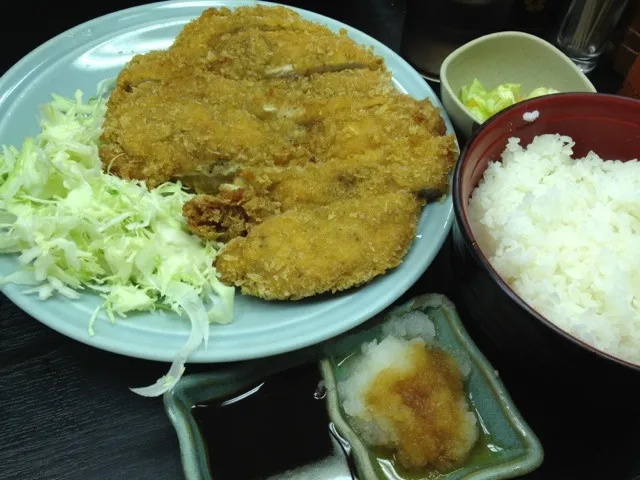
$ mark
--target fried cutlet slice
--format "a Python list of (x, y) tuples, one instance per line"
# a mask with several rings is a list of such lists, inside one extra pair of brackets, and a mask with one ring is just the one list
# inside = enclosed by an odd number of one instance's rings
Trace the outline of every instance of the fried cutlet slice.
[(244, 6), (233, 9), (225, 8), (208, 8), (196, 19), (186, 24), (174, 41), (173, 48), (180, 50), (183, 56), (188, 57), (200, 56), (203, 48), (223, 35), (233, 33), (247, 29), (257, 29), (265, 31), (275, 31), (285, 29), (321, 33), (325, 33), (328, 29), (322, 25), (305, 20), (293, 9), (280, 6), (270, 6), (257, 5), (253, 6)]
[(362, 284), (400, 264), (415, 235), (417, 221), (423, 202), (411, 192), (398, 191), (379, 196), (362, 197), (338, 201), (326, 206), (309, 206), (292, 210), (270, 218), (253, 228), (246, 237), (237, 237), (225, 246), (218, 255), (215, 265), (222, 281), (240, 287), (243, 294), (269, 299), (295, 300), (325, 292), (337, 292)]
[(293, 167), (270, 175), (268, 179), (257, 179), (260, 185), (260, 194), (279, 204), (279, 208), (285, 211), (302, 204), (324, 205), (338, 199), (384, 194), (385, 192), (397, 190), (407, 190), (428, 198), (435, 198), (445, 193), (449, 185), (449, 175), (457, 157), (457, 148), (453, 136), (434, 137), (420, 144), (419, 152), (414, 155), (407, 155), (402, 152), (380, 149), (367, 153), (344, 158), (336, 158), (320, 164), (301, 167)]
[(224, 35), (209, 43), (203, 67), (207, 70), (232, 78), (256, 78), (294, 76), (305, 76), (321, 72), (366, 68), (375, 70), (384, 68), (382, 58), (374, 55), (371, 49), (358, 45), (343, 32), (336, 34), (332, 32), (311, 32), (304, 30), (287, 30), (265, 31), (257, 29), (248, 29)]
[(164, 182), (177, 179), (200, 192), (215, 193), (221, 183), (231, 181), (239, 168), (294, 165), (321, 160), (308, 149), (315, 140), (308, 135), (317, 130), (317, 123), (341, 110), (367, 108), (384, 103), (391, 88), (389, 73), (364, 70), (341, 71), (301, 78), (267, 81), (235, 80), (206, 72), (188, 70), (174, 73), (173, 77), (156, 81), (149, 80), (153, 70), (146, 67), (146, 62), (136, 61), (120, 77), (109, 100), (100, 153), (104, 165), (121, 178), (146, 180), (148, 186), (152, 188)]
[[(125, 72), (123, 79), (134, 85), (142, 81), (166, 79), (178, 69), (192, 69), (212, 72), (237, 79), (309, 75), (320, 72), (354, 69), (386, 70), (382, 58), (374, 54), (371, 48), (359, 45), (349, 38), (345, 31), (335, 33), (325, 27), (302, 19), (296, 12), (280, 7), (241, 7), (233, 11), (226, 9), (208, 9), (197, 19), (187, 24), (169, 49), (135, 56), (129, 64), (135, 72)], [(287, 12), (281, 19), (277, 14)]]
[(395, 91), (392, 81), (392, 77), (389, 71), (385, 69), (376, 70), (362, 69), (346, 69), (344, 70), (311, 75), (307, 77), (295, 78), (282, 78), (269, 80), (269, 85), (276, 91), (284, 91), (287, 97), (286, 89), (294, 82), (296, 94), (301, 97), (295, 99), (299, 102), (304, 101), (313, 103), (316, 97), (322, 101), (336, 98), (349, 99), (347, 98), (379, 97)]
[[(347, 91), (332, 76), (326, 81), (282, 81), (259, 78), (258, 70), (291, 61), (305, 76), (317, 71), (367, 66), (378, 69), (369, 76), (360, 75), (364, 85), (354, 91), (354, 96), (377, 88), (378, 98), (363, 101), (368, 104), (382, 102), (384, 83), (391, 83), (380, 59), (342, 34), (333, 34), (326, 28), (304, 20), (295, 12), (287, 9), (257, 6), (206, 11), (200, 18), (188, 24), (168, 50), (135, 57), (121, 72), (109, 101), (101, 139), (100, 155), (105, 169), (123, 178), (144, 180), (150, 189), (164, 182), (179, 179), (200, 192), (215, 192), (221, 183), (232, 180), (238, 168), (281, 167), (316, 160), (307, 147), (309, 127), (320, 116), (350, 102)], [(223, 60), (220, 72), (210, 62), (215, 56), (232, 54), (231, 64)], [(232, 68), (238, 78), (224, 78), (225, 68)], [(346, 83), (353, 86), (357, 83), (357, 76), (351, 76)], [(316, 83), (319, 90), (317, 94), (309, 95)]]
[(216, 196), (197, 196), (185, 206), (184, 214), (193, 233), (206, 238), (226, 241), (237, 235), (243, 235), (255, 224), (270, 216), (303, 204), (325, 205), (337, 200), (366, 195), (377, 195), (397, 189), (406, 189), (430, 199), (446, 193), (449, 183), (449, 174), (457, 159), (458, 149), (453, 135), (444, 135), (445, 125), (434, 106), (426, 100), (420, 102), (394, 94), (395, 101), (389, 101), (382, 107), (350, 109), (343, 115), (337, 108), (329, 119), (317, 120), (310, 128), (315, 134), (308, 137), (310, 151), (314, 153), (315, 162), (287, 168), (244, 169), (239, 173), (234, 186)]
[(268, 93), (265, 99), (266, 105), (259, 107), (274, 117), (284, 117), (293, 119), (297, 123), (310, 128), (319, 122), (344, 110), (357, 109), (362, 109), (384, 104), (387, 100), (389, 94), (394, 91), (391, 76), (387, 70), (381, 70), (355, 69), (311, 75), (307, 77), (283, 78), (279, 79), (265, 80), (263, 84), (265, 89)]
[[(180, 77), (186, 78), (209, 73), (216, 73), (215, 68), (208, 68), (202, 59), (190, 59), (182, 55), (179, 50), (171, 48), (167, 50), (160, 50), (134, 56), (120, 73), (117, 78), (116, 89), (120, 89), (128, 93), (135, 87), (148, 82), (161, 83)], [(334, 76), (313, 75), (313, 70), (321, 70), (324, 59), (314, 67), (309, 66), (308, 83), (303, 76), (298, 83), (292, 85), (300, 92), (308, 92), (316, 90), (320, 92), (332, 92), (339, 95), (351, 90), (354, 94), (373, 88), (381, 89), (384, 84), (386, 89), (392, 88), (391, 77), (383, 63), (374, 69), (368, 68), (346, 68), (350, 65), (343, 65), (344, 68), (335, 68), (334, 72), (352, 74), (351, 78), (347, 77), (340, 79)], [(275, 91), (280, 91), (291, 86), (288, 80), (293, 76), (279, 75), (273, 75), (263, 79), (271, 82), (264, 85)], [(352, 48), (356, 50), (364, 49), (347, 38), (340, 37), (342, 41), (349, 43)], [(272, 54), (259, 50), (248, 52), (250, 56), (264, 54), (272, 59)], [(254, 78), (244, 84), (248, 87), (255, 85), (258, 79)], [(245, 76), (237, 75), (235, 80), (249, 80)], [(290, 35), (299, 35), (296, 31), (284, 32)], [(270, 59), (266, 58), (258, 62), (265, 63)], [(188, 82), (189, 86), (200, 82)], [(311, 61), (307, 54), (305, 62)], [(211, 55), (209, 50), (202, 55)], [(282, 46), (290, 51), (292, 47)], [(245, 63), (247, 59), (238, 59)]]
[(306, 135), (305, 129), (286, 119), (282, 119), (278, 122), (265, 122), (245, 109), (233, 108), (218, 102), (183, 94), (178, 87), (171, 90), (153, 85), (148, 85), (149, 94), (135, 96), (127, 101), (128, 105), (121, 104), (105, 121), (100, 152), (105, 167), (122, 178), (146, 180), (148, 188), (152, 188), (166, 181), (191, 176), (213, 178), (220, 182), (240, 167), (290, 164), (297, 159), (307, 160), (310, 156), (299, 144), (298, 135)]
[(228, 241), (236, 236), (245, 235), (255, 225), (274, 215), (304, 206), (320, 206), (347, 199), (383, 195), (388, 192), (399, 190), (408, 191), (427, 199), (438, 197), (447, 191), (449, 183), (449, 174), (455, 163), (458, 152), (453, 135), (431, 138), (421, 143), (415, 156), (405, 155), (403, 151), (397, 152), (378, 149), (367, 153), (344, 158), (336, 158), (322, 163), (284, 169), (256, 171), (246, 170), (240, 173), (235, 185), (226, 185), (218, 195), (197, 195), (184, 206), (183, 213), (191, 231), (198, 236), (214, 240)]
[(233, 78), (266, 77), (289, 75), (307, 75), (313, 73), (351, 68), (384, 68), (382, 59), (373, 54), (372, 50), (358, 45), (347, 36), (345, 30), (335, 33), (324, 26), (302, 19), (296, 11), (282, 7), (253, 6), (234, 9), (208, 9), (197, 19), (186, 25), (170, 49), (189, 63), (199, 63), (204, 68)]
[[(144, 180), (150, 189), (167, 181), (178, 180), (200, 192), (214, 193), (222, 183), (231, 181), (240, 168), (284, 167), (320, 160), (307, 147), (315, 142), (309, 136), (317, 122), (339, 110), (351, 107), (363, 108), (382, 104), (391, 85), (390, 77), (380, 59), (348, 38), (345, 34), (335, 35), (326, 28), (304, 20), (296, 13), (287, 9), (257, 6), (235, 9), (208, 10), (198, 19), (186, 26), (172, 47), (165, 51), (136, 56), (121, 72), (109, 101), (101, 139), (100, 155), (105, 169), (123, 178)], [(280, 79), (265, 78), (258, 70), (291, 61), (304, 77)], [(223, 61), (217, 68), (210, 63), (211, 58), (231, 54), (231, 62)], [(323, 78), (314, 71), (349, 69), (361, 66), (372, 68), (338, 71)]]
[(360, 102), (355, 107), (362, 108), (383, 104), (394, 90), (390, 73), (385, 70), (372, 71), (367, 69), (345, 70), (302, 77), (257, 80), (243, 79), (232, 79), (208, 72), (195, 69), (187, 65), (181, 65), (177, 71), (170, 73), (163, 67), (158, 71), (148, 64), (156, 65), (157, 55), (151, 55), (148, 61), (146, 56), (135, 57), (121, 73), (109, 101), (108, 108), (111, 113), (118, 114), (120, 109), (127, 110), (134, 108), (136, 103), (146, 96), (152, 96), (173, 99), (178, 97), (193, 98), (209, 103), (214, 103), (222, 107), (245, 109), (260, 118), (266, 119), (279, 117), (291, 119), (299, 124), (310, 124), (339, 110), (353, 107), (353, 102)]
[(172, 54), (170, 50), (160, 50), (136, 55), (131, 59), (121, 71), (117, 78), (114, 92), (131, 93), (132, 89), (148, 82), (155, 83), (161, 83), (175, 77), (181, 73), (184, 76), (192, 75), (196, 70), (195, 66), (188, 64), (184, 59), (177, 55)]
[(418, 101), (398, 92), (388, 92), (382, 104), (368, 104), (362, 101), (354, 100), (347, 108), (337, 109), (310, 125), (308, 133), (309, 137), (308, 148), (319, 158), (344, 158), (381, 149), (413, 158), (420, 156), (422, 146), (435, 136), (440, 136), (446, 134), (446, 127), (438, 111), (428, 100)]

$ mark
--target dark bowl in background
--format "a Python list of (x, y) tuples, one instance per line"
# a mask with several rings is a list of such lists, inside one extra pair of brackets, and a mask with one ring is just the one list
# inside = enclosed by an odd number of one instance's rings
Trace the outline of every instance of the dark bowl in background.
[[(454, 212), (452, 266), (458, 301), (479, 330), (483, 332), (502, 353), (530, 374), (545, 376), (559, 376), (582, 383), (584, 377), (613, 385), (630, 381), (640, 385), (640, 367), (594, 348), (556, 326), (533, 309), (515, 293), (491, 266), (474, 239), (467, 216), (468, 201), (490, 161), (499, 160), (509, 137), (519, 137), (524, 147), (537, 135), (557, 133), (570, 136), (575, 142), (574, 158), (582, 157), (592, 150), (602, 158), (626, 161), (640, 157), (640, 101), (618, 96), (593, 93), (568, 93), (540, 97), (517, 104), (491, 118), (476, 130), (463, 149), (454, 174), (453, 192)], [(523, 121), (523, 113), (538, 110), (541, 116), (534, 122)]]

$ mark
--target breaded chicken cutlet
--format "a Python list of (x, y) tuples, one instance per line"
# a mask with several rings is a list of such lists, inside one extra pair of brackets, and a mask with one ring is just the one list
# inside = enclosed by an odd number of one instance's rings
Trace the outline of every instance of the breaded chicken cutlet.
[(382, 59), (351, 40), (344, 31), (334, 33), (326, 27), (303, 19), (294, 10), (282, 7), (253, 6), (231, 10), (224, 8), (207, 10), (195, 21), (188, 24), (178, 36), (170, 50), (177, 53), (189, 63), (197, 63), (209, 70), (234, 78), (260, 78), (278, 76), (303, 75), (357, 68), (377, 69), (383, 67)]
[(428, 100), (418, 101), (397, 91), (381, 58), (349, 39), (345, 32), (335, 33), (323, 26), (305, 20), (288, 8), (256, 6), (234, 9), (207, 9), (198, 19), (186, 25), (170, 49), (137, 56), (122, 71), (109, 100), (100, 153), (105, 168), (122, 178), (144, 180), (149, 188), (177, 179), (199, 194), (183, 208), (190, 230), (205, 238), (229, 242), (219, 253), (215, 266), (225, 282), (239, 286), (243, 293), (269, 299), (298, 299), (324, 292), (336, 292), (364, 283), (401, 263), (415, 232), (418, 215), (426, 199), (446, 193), (449, 173), (456, 157), (455, 139), (447, 135), (438, 110)]
[(198, 195), (184, 206), (184, 212), (191, 230), (198, 235), (213, 240), (228, 241), (237, 236), (247, 234), (253, 225), (263, 222), (268, 218), (293, 209), (299, 209), (306, 206), (318, 206), (352, 198), (362, 198), (363, 202), (391, 191), (405, 191), (424, 199), (431, 199), (439, 196), (447, 190), (449, 179), (448, 174), (457, 156), (457, 149), (450, 136), (432, 136), (417, 143), (412, 152), (399, 149), (392, 140), (386, 147), (344, 157), (333, 158), (322, 163), (284, 169), (245, 170), (239, 173), (234, 184), (224, 184), (217, 195)]
[(241, 292), (267, 299), (285, 299), (294, 300), (306, 297), (311, 288), (316, 292), (338, 292), (366, 282), (400, 264), (415, 235), (415, 225), (424, 202), (409, 192), (398, 191), (368, 198), (365, 203), (359, 198), (344, 199), (325, 205), (293, 209), (269, 219), (253, 228), (248, 236), (235, 238), (225, 246), (223, 254), (218, 257), (216, 266), (222, 281), (241, 287)]
[[(151, 188), (167, 181), (178, 179), (202, 192), (215, 193), (220, 183), (231, 180), (238, 169), (249, 167), (281, 167), (289, 165), (302, 165), (321, 160), (333, 146), (332, 137), (339, 133), (338, 129), (348, 127), (349, 136), (357, 134), (358, 122), (367, 122), (367, 111), (384, 105), (391, 89), (389, 73), (358, 69), (289, 79), (253, 80), (234, 80), (200, 71), (189, 71), (163, 81), (144, 81), (130, 91), (117, 87), (110, 97), (105, 123), (101, 153), (104, 165), (109, 165), (111, 172), (124, 178), (145, 180)], [(367, 129), (360, 128), (360, 139), (371, 134)]]
[[(344, 32), (335, 34), (327, 28), (302, 19), (297, 13), (283, 7), (254, 6), (235, 9), (209, 9), (183, 29), (172, 46), (167, 50), (134, 57), (118, 77), (115, 89), (109, 100), (100, 153), (104, 164), (115, 174), (127, 179), (145, 180), (150, 189), (166, 181), (180, 179), (189, 186), (212, 192), (241, 166), (284, 166), (292, 164), (306, 164), (313, 155), (306, 146), (312, 133), (307, 130), (331, 111), (331, 107), (359, 99), (363, 106), (379, 103), (391, 86), (389, 75), (380, 57), (354, 43)], [(326, 76), (312, 74), (335, 71), (336, 75)]]

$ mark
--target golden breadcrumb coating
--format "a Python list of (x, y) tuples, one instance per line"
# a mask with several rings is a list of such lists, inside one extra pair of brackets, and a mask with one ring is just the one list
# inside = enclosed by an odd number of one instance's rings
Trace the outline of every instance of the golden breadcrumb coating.
[(246, 235), (252, 226), (270, 216), (305, 205), (328, 205), (335, 201), (356, 198), (363, 202), (391, 191), (403, 190), (424, 198), (439, 197), (448, 187), (449, 173), (457, 157), (457, 150), (453, 136), (435, 136), (420, 142), (420, 156), (414, 156), (392, 149), (379, 149), (345, 158), (335, 158), (322, 163), (284, 169), (249, 170), (241, 172), (235, 186), (229, 185), (216, 196), (208, 195), (198, 195), (184, 206), (184, 214), (192, 231), (200, 236), (214, 240), (227, 241), (238, 235)]
[(363, 202), (358, 198), (337, 201), (325, 206), (306, 206), (271, 217), (252, 229), (248, 237), (237, 237), (227, 244), (217, 257), (216, 266), (222, 281), (240, 286), (242, 293), (268, 299), (295, 300), (322, 292), (337, 292), (362, 284), (396, 266), (401, 262), (415, 235), (417, 219), (423, 203), (414, 195), (408, 192), (392, 192)]
[(151, 189), (167, 181), (180, 181), (198, 194), (182, 210), (192, 232), (205, 238), (229, 242), (215, 264), (223, 280), (241, 287), (244, 293), (265, 298), (297, 299), (328, 291), (337, 291), (364, 283), (400, 263), (413, 237), (419, 212), (425, 200), (447, 192), (449, 175), (457, 155), (454, 136), (448, 136), (439, 111), (427, 100), (416, 100), (396, 90), (381, 57), (352, 41), (347, 35), (303, 19), (295, 11), (282, 7), (255, 6), (251, 7), (208, 9), (197, 19), (187, 24), (169, 49), (136, 56), (124, 68), (109, 99), (100, 152), (105, 170), (126, 179), (140, 179)]

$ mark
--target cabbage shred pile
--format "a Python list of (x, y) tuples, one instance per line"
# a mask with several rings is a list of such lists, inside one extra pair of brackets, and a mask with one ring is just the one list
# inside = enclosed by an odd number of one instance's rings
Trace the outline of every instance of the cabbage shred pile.
[(206, 348), (209, 322), (228, 323), (232, 318), (234, 288), (220, 284), (212, 265), (219, 244), (203, 241), (188, 233), (181, 208), (192, 196), (178, 183), (168, 183), (149, 191), (141, 181), (126, 181), (103, 172), (98, 150), (106, 104), (106, 83), (98, 88), (98, 96), (84, 103), (82, 91), (77, 91), (73, 99), (53, 95), (53, 101), (43, 106), (41, 114), (41, 132), (34, 138), (26, 139), (21, 150), (4, 146), (0, 158), (0, 253), (17, 253), (22, 268), (0, 281), (29, 285), (25, 293), (37, 294), (42, 301), (56, 294), (77, 300), (82, 290), (97, 292), (105, 301), (89, 320), (89, 334), (94, 335), (94, 324), (100, 309), (104, 308), (111, 321), (132, 311), (172, 310), (188, 317), (191, 322), (191, 333), (188, 341), (179, 352), (167, 375), (151, 386), (133, 390), (141, 395), (157, 396), (172, 388), (182, 374), (187, 357), (204, 342)]

